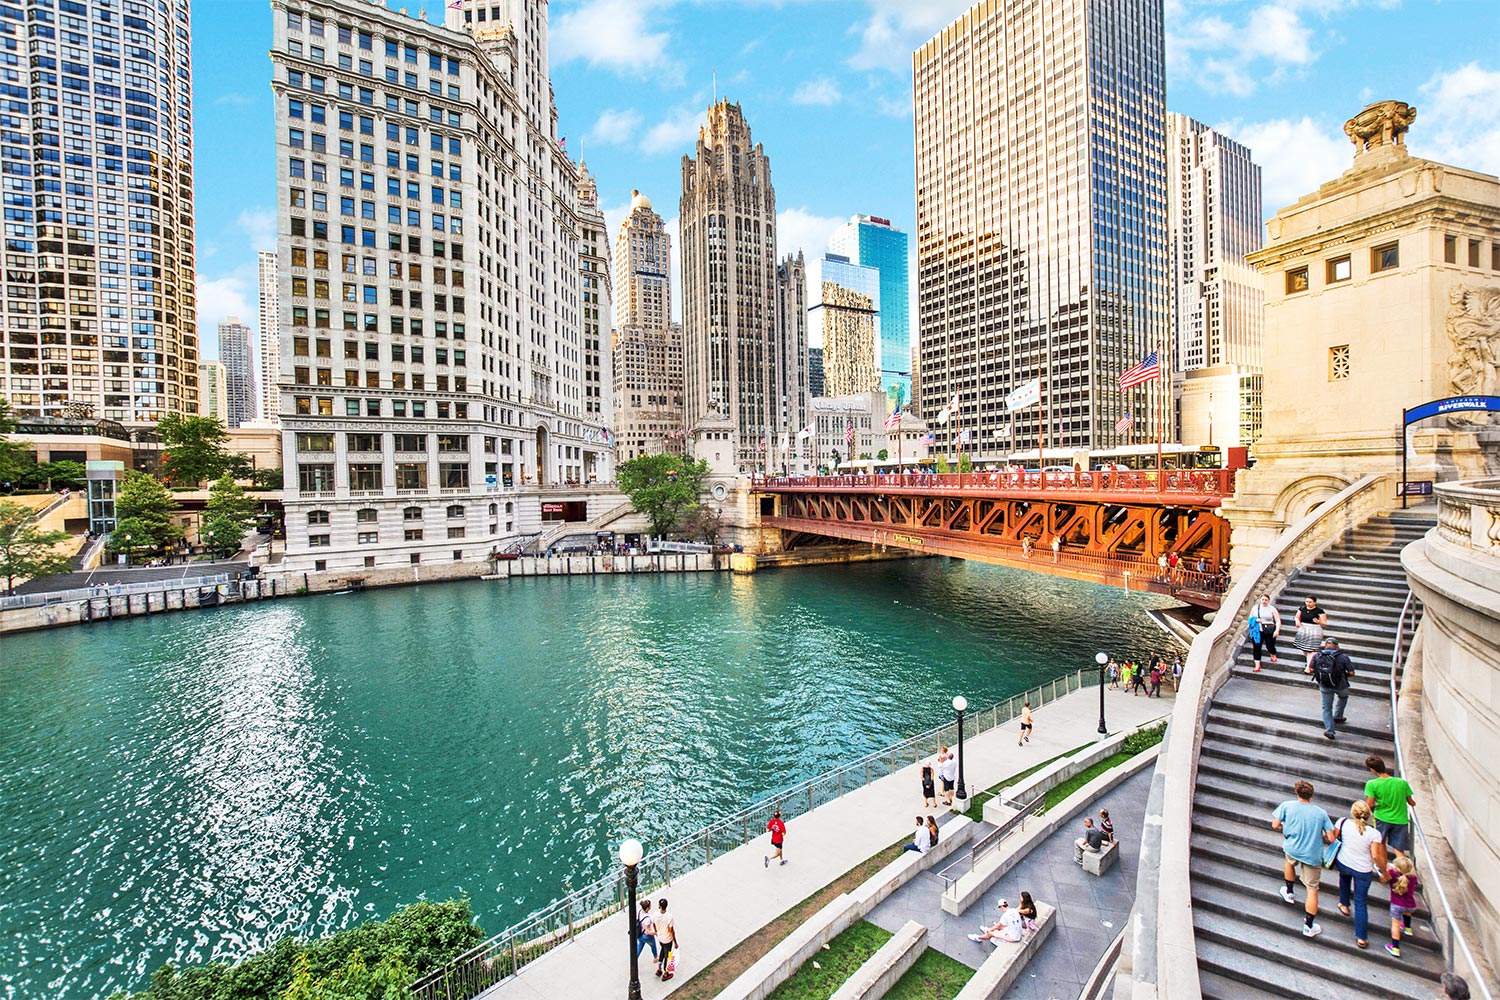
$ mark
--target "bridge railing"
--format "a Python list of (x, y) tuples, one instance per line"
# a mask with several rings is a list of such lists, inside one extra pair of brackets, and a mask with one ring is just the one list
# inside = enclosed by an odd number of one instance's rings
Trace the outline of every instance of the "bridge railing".
[(752, 481), (752, 488), (765, 491), (863, 489), (909, 489), (927, 492), (967, 492), (988, 490), (1117, 493), (1194, 496), (1233, 496), (1235, 489), (1235, 470), (1215, 470), (1077, 471), (1004, 471), (957, 473), (889, 473), (810, 476), (755, 476)]

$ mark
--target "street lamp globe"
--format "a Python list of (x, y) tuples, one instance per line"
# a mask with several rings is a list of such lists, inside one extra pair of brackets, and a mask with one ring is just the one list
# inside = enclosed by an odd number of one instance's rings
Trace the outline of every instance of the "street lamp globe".
[(965, 697), (961, 695), (955, 697), (953, 700), (953, 706), (956, 711), (961, 712), (965, 711), (968, 707), (968, 703)]
[(1109, 658), (1107, 654), (1102, 651), (1096, 654), (1095, 659), (1096, 662), (1101, 668), (1107, 664)]
[(633, 838), (625, 840), (619, 847), (619, 857), (622, 864), (627, 867), (633, 867), (639, 864), (643, 856), (643, 848), (640, 842)]

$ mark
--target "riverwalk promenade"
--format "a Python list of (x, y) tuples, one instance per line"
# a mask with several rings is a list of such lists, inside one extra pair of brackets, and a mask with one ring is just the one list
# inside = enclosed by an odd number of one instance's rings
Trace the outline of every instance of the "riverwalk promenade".
[[(644, 997), (664, 997), (780, 915), (911, 832), (915, 815), (930, 811), (922, 807), (918, 764), (914, 764), (790, 820), (786, 833), (786, 866), (763, 866), (770, 842), (765, 834), (674, 880), (669, 887), (650, 890), (653, 898), (668, 897), (680, 940), (678, 976), (667, 984), (653, 977), (649, 948), (640, 962)], [(484, 1000), (550, 1000), (618, 996), (628, 982), (628, 930), (623, 913), (616, 913), (523, 967), (520, 973), (484, 992)], [(1017, 746), (1018, 719), (965, 742), (965, 778), (971, 793), (1097, 739), (1098, 691), (1089, 686), (1034, 710), (1035, 733), (1027, 746)], [(1161, 699), (1134, 697), (1127, 691), (1106, 691), (1107, 721), (1111, 733), (1137, 727), (1170, 712), (1171, 694), (1165, 688)], [(654, 848), (648, 827), (637, 833), (648, 852)]]

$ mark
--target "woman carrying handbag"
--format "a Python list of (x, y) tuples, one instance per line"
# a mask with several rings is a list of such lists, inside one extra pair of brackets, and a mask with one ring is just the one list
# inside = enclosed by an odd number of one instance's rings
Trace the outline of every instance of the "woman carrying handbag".
[(1335, 840), (1327, 849), (1333, 861), (1329, 866), (1337, 869), (1339, 876), (1339, 911), (1345, 915), (1353, 915), (1355, 940), (1358, 948), (1367, 948), (1368, 920), (1367, 898), (1372, 881), (1385, 870), (1387, 855), (1382, 836), (1373, 821), (1370, 808), (1364, 800), (1357, 800), (1351, 805), (1349, 816), (1338, 821)]

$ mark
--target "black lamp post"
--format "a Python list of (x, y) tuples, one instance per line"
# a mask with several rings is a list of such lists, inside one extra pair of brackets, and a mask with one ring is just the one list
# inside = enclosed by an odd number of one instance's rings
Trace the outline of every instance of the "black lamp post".
[(630, 978), (627, 996), (629, 1000), (641, 1000), (642, 995), (638, 968), (639, 944), (639, 916), (637, 912), (637, 867), (643, 857), (643, 848), (639, 841), (632, 838), (623, 842), (619, 850), (619, 857), (625, 867), (628, 901), (627, 919), (628, 931)]
[(1104, 651), (1096, 654), (1095, 660), (1099, 669), (1099, 720), (1097, 732), (1103, 736), (1108, 732), (1105, 719), (1105, 676), (1109, 657)]
[(966, 698), (960, 695), (953, 698), (953, 706), (957, 714), (957, 732), (958, 774), (956, 794), (957, 799), (967, 799), (968, 795), (965, 787), (963, 745), (963, 725), (964, 713), (968, 704)]

